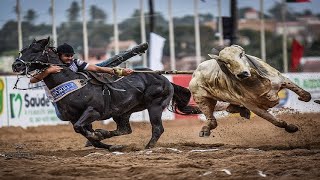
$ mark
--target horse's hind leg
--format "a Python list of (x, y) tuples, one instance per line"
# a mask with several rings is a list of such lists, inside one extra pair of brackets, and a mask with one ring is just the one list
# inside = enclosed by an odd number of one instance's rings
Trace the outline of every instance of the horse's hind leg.
[[(162, 112), (167, 105), (166, 103), (162, 102), (163, 101), (162, 98), (158, 98), (154, 100), (153, 100), (152, 104), (148, 109), (149, 116), (151, 125), (152, 125), (152, 136), (150, 140), (146, 146), (146, 149), (153, 148), (164, 131), (164, 128), (163, 128), (161, 116), (162, 116)], [(169, 104), (169, 101), (168, 102)]]
[(114, 116), (112, 117), (114, 121), (115, 121), (117, 125), (117, 129), (113, 131), (109, 131), (102, 129), (97, 129), (96, 128), (95, 133), (100, 133), (100, 137), (101, 136), (104, 138), (102, 139), (110, 138), (114, 136), (119, 136), (127, 134), (131, 134), (132, 132), (132, 130), (129, 121), (130, 115), (124, 115), (122, 116)]
[(256, 107), (250, 108), (248, 105), (248, 107), (252, 112), (261, 117), (265, 119), (270, 122), (276, 126), (281, 128), (285, 128), (286, 131), (290, 133), (294, 133), (294, 132), (298, 131), (298, 127), (295, 125), (291, 124), (287, 124), (285, 121), (279, 120), (276, 118), (266, 110)]
[(107, 145), (101, 142), (101, 137), (93, 132), (91, 132), (90, 128), (90, 124), (96, 120), (99, 119), (100, 115), (93, 107), (89, 106), (83, 113), (79, 119), (75, 122), (73, 122), (74, 131), (81, 134), (89, 140), (94, 147), (110, 149), (111, 145)]

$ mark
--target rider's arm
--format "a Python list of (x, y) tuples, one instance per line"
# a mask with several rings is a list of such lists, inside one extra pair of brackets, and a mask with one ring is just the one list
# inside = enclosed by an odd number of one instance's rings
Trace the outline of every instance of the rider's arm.
[(106, 67), (102, 67), (91, 64), (90, 63), (86, 69), (87, 70), (95, 72), (107, 73), (112, 74), (116, 74), (121, 76), (125, 76), (133, 73), (133, 70), (126, 68), (117, 68), (119, 67), (114, 68)]
[(61, 71), (61, 69), (63, 69), (62, 67), (56, 66), (51, 66), (44, 71), (34, 76), (30, 79), (30, 83), (36, 83), (42, 80), (46, 77), (52, 73), (57, 73)]

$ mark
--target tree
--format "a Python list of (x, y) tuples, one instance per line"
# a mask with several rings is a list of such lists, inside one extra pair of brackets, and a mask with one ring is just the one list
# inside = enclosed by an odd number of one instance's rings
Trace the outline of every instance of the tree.
[[(275, 5), (271, 8), (269, 9), (269, 13), (273, 15), (273, 18), (279, 21), (282, 21), (282, 9), (284, 5), (283, 3), (275, 2)], [(290, 12), (293, 11), (287, 8), (286, 13), (286, 20), (287, 20), (291, 21), (296, 19), (293, 13)]]
[(36, 12), (32, 9), (29, 9), (24, 17), (23, 17), (25, 21), (31, 23), (29, 24), (33, 24), (35, 20), (38, 16)]
[(78, 3), (79, 2), (73, 1), (71, 4), (70, 8), (68, 10), (67, 8), (68, 17), (68, 21), (70, 22), (74, 22), (78, 20), (80, 11), (80, 7)]
[(101, 9), (94, 5), (93, 4), (90, 8), (90, 14), (92, 23), (93, 22), (100, 23), (104, 23), (106, 21), (107, 17), (106, 13)]

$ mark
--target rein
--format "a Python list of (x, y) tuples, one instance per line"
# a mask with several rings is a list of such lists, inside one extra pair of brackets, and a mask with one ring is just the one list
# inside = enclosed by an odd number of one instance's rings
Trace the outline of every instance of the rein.
[[(43, 50), (42, 54), (38, 56), (34, 62), (26, 62), (21, 59), (18, 59), (21, 63), (25, 65), (25, 73), (27, 78), (29, 78), (33, 77), (37, 79), (35, 76), (41, 73), (47, 69), (49, 65), (50, 67), (51, 65), (60, 66), (68, 66), (65, 64), (61, 63), (57, 64), (53, 63), (49, 63), (49, 57), (47, 49)], [(32, 87), (26, 88), (19, 88), (17, 87), (19, 80), (23, 77), (19, 77), (19, 75), (17, 75), (17, 79), (13, 88), (13, 89), (22, 90), (36, 89), (37, 88), (43, 87), (46, 85)], [(43, 68), (40, 70), (35, 70), (38, 71), (34, 74), (31, 74), (29, 70), (30, 66), (32, 66), (33, 65), (38, 65), (45, 66), (45, 68)], [(44, 55), (45, 54), (47, 58), (47, 62), (36, 61), (40, 58), (40, 57)]]

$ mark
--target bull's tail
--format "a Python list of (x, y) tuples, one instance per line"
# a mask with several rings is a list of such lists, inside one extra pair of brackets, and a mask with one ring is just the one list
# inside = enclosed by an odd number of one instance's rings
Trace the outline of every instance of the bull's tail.
[(171, 83), (173, 85), (174, 89), (174, 93), (171, 104), (168, 109), (172, 112), (179, 114), (186, 115), (198, 114), (202, 114), (202, 113), (198, 107), (196, 106), (189, 105), (189, 102), (191, 97), (191, 93), (188, 89), (178, 85)]

